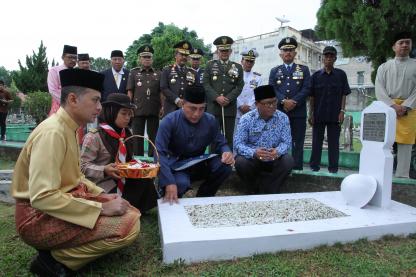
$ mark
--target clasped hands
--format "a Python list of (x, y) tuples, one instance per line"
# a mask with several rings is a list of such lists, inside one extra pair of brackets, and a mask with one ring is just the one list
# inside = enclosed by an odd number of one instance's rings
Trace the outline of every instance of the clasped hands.
[(279, 157), (277, 150), (274, 148), (268, 148), (270, 149), (264, 148), (257, 148), (255, 151), (255, 157), (260, 160), (263, 161), (273, 161)]

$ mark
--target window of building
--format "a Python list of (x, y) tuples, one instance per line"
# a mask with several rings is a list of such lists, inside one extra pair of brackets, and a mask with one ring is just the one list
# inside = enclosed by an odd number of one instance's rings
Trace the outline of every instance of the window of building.
[(364, 83), (364, 71), (358, 71), (357, 74), (357, 84), (359, 85), (363, 85)]
[(264, 49), (271, 48), (272, 48), (276, 45), (272, 44), (270, 45), (266, 45), (265, 44)]

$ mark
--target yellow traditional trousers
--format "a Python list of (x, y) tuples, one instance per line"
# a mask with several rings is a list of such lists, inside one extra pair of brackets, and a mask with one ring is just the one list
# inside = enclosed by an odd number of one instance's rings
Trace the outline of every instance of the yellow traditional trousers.
[[(398, 143), (403, 144), (414, 144), (416, 139), (416, 110), (412, 109), (413, 110), (409, 110), (407, 115), (399, 118), (397, 118), (396, 129), (396, 137), (395, 141)], [(394, 99), (395, 104), (400, 105), (404, 102), (404, 100), (398, 99)]]
[(89, 243), (84, 244), (80, 246), (70, 248), (53, 250), (51, 252), (52, 256), (58, 261), (66, 266), (70, 269), (75, 271), (81, 268), (90, 262), (100, 257), (125, 247), (131, 244), (137, 237), (139, 233), (140, 227), (140, 220), (137, 220), (136, 224), (131, 230), (129, 234), (125, 237), (121, 239), (117, 240), (100, 240)]

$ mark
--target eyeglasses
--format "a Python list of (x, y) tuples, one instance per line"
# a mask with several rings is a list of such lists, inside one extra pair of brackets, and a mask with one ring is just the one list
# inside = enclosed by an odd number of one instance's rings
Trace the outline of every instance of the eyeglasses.
[(261, 102), (257, 102), (260, 104), (265, 107), (267, 107), (272, 108), (277, 107), (277, 100), (272, 100), (274, 101)]

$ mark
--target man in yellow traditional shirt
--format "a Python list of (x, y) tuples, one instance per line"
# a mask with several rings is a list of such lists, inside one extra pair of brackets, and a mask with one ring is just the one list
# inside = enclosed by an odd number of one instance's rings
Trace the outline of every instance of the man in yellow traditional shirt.
[(397, 165), (395, 177), (409, 178), (409, 174), (412, 146), (415, 142), (416, 134), (416, 60), (409, 57), (410, 52), (412, 49), (412, 35), (408, 32), (401, 32), (394, 37), (392, 50), (395, 52), (395, 58), (388, 61), (380, 66), (377, 71), (375, 86), (376, 98), (391, 107), (396, 111), (397, 118), (396, 129), (397, 155)]
[(16, 223), (17, 231), (22, 240), (38, 250), (38, 255), (31, 261), (30, 272), (42, 276), (67, 276), (96, 258), (131, 244), (138, 235), (140, 226), (140, 212), (116, 194), (102, 194), (102, 189), (86, 179), (79, 168), (79, 148), (76, 138), (76, 130), (81, 126), (94, 121), (101, 109), (100, 100), (104, 76), (98, 72), (78, 69), (67, 69), (59, 72), (62, 86), (61, 106), (55, 114), (44, 121), (32, 132), (21, 152), (15, 167), (11, 192), (16, 201)]

